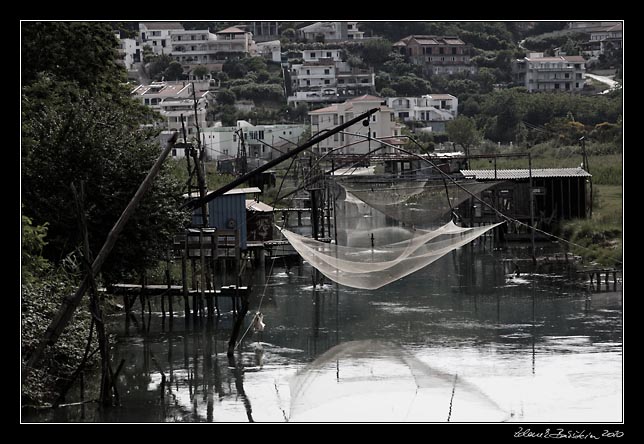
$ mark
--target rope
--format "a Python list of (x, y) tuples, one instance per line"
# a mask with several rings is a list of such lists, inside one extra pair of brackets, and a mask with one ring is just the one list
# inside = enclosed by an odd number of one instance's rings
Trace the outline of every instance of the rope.
[[(405, 153), (416, 157), (427, 162), (435, 168), (439, 173), (447, 178), (477, 201), (486, 206), (496, 213), (500, 217), (506, 221), (515, 223), (524, 226), (547, 236), (588, 251), (592, 251), (590, 248), (577, 244), (573, 242), (527, 224), (504, 214), (490, 204), (484, 201), (474, 194), (459, 184), (456, 180), (446, 173), (441, 170), (430, 160), (414, 153), (396, 146), (383, 141), (384, 140), (379, 140), (379, 142), (385, 145), (401, 151)], [(363, 136), (358, 133), (346, 133), (358, 136)], [(617, 260), (619, 260), (616, 257), (610, 256)]]
[(249, 331), (253, 324), (257, 316), (260, 311), (261, 307), (266, 291), (267, 286), (269, 281), (272, 274), (273, 266), (275, 261), (271, 261), (271, 265), (264, 287), (256, 312), (252, 319), (247, 328), (241, 337), (237, 342), (234, 348), (235, 350), (239, 346)]

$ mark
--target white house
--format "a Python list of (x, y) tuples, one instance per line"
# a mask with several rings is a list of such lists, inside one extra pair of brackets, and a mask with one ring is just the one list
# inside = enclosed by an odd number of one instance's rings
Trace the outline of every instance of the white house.
[(310, 49), (302, 51), (304, 63), (300, 64), (293, 64), (290, 71), (293, 94), (287, 98), (287, 101), (295, 106), (300, 103), (338, 102), (349, 96), (356, 96), (372, 90), (375, 85), (375, 74), (372, 68), (366, 69), (351, 67), (348, 62), (342, 60), (342, 51), (338, 49)]
[(115, 35), (118, 40), (119, 44), (119, 53), (122, 58), (121, 60), (123, 65), (127, 70), (131, 70), (135, 69), (134, 64), (141, 61), (141, 48), (138, 40), (131, 38), (120, 38), (120, 32), (115, 32)]
[(212, 33), (208, 30), (175, 30), (170, 33), (170, 52), (173, 58), (183, 64), (192, 65), (199, 64), (204, 65), (225, 60), (231, 57), (236, 57), (242, 54), (254, 54), (256, 50), (252, 34), (235, 27), (230, 27), (216, 33)]
[(319, 22), (303, 27), (298, 30), (299, 35), (305, 39), (313, 41), (322, 40), (326, 42), (333, 41), (341, 41), (363, 39), (364, 37), (364, 33), (358, 30), (357, 22), (337, 21), (339, 22)]
[(181, 116), (184, 115), (184, 125), (188, 136), (196, 135), (196, 123), (199, 123), (200, 130), (206, 128), (207, 124), (206, 118), (209, 101), (211, 102), (210, 91), (201, 89), (196, 83), (195, 97), (197, 101), (197, 117), (195, 118), (193, 91), (193, 83), (182, 81), (174, 82), (153, 82), (149, 85), (139, 85), (131, 92), (131, 96), (138, 100), (143, 104), (157, 110), (165, 118), (164, 127), (170, 130), (182, 131)]
[(523, 84), (529, 92), (540, 91), (566, 91), (570, 92), (579, 91), (583, 89), (585, 82), (585, 66), (586, 60), (581, 56), (570, 56), (562, 55), (554, 57), (544, 57), (544, 53), (532, 53), (522, 59), (516, 60), (513, 64), (513, 72), (515, 79), (518, 83)]
[(155, 54), (167, 54), (170, 52), (171, 40), (170, 35), (172, 31), (184, 30), (183, 26), (178, 22), (139, 22), (139, 41), (142, 47), (149, 46)]
[(457, 117), (458, 107), (458, 98), (449, 94), (431, 94), (418, 97), (391, 97), (386, 99), (388, 106), (393, 109), (395, 117), (404, 122), (409, 122), (413, 121), (423, 123), (432, 128), (432, 131), (444, 131), (446, 122)]
[[(316, 154), (325, 154), (332, 150), (337, 154), (364, 154), (381, 146), (377, 139), (382, 139), (391, 144), (403, 144), (397, 137), (399, 130), (395, 122), (393, 110), (383, 103), (384, 99), (370, 95), (364, 95), (347, 101), (309, 112), (311, 119), (311, 129), (313, 134), (326, 130), (330, 130), (374, 108), (379, 108), (379, 111), (371, 115), (366, 127), (361, 120), (344, 131), (327, 138), (311, 148)], [(386, 148), (379, 151), (379, 153), (391, 152), (392, 148)]]
[(235, 158), (242, 144), (242, 133), (247, 158), (253, 159), (270, 160), (299, 145), (300, 138), (306, 129), (306, 125), (289, 124), (255, 125), (241, 119), (236, 126), (231, 127), (213, 126), (202, 131), (202, 144), (206, 149), (207, 159), (220, 160)]
[(257, 55), (261, 56), (268, 60), (273, 62), (280, 63), (281, 61), (281, 41), (277, 40), (256, 43), (255, 48), (256, 46)]

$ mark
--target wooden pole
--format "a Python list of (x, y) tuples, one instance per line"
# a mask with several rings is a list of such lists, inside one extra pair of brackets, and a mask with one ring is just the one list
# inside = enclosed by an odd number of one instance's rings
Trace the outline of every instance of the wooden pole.
[(189, 253), (188, 248), (188, 234), (186, 231), (184, 243), (184, 247), (182, 251), (182, 286), (184, 302), (184, 306), (185, 322), (188, 322), (190, 312), (189, 301), (188, 285), (187, 280), (187, 258)]
[(171, 151), (178, 138), (178, 132), (175, 132), (139, 187), (135, 194), (109, 233), (104, 244), (93, 262), (90, 273), (86, 274), (79, 287), (75, 293), (64, 298), (61, 307), (48, 327), (35, 350), (27, 361), (27, 367), (34, 367), (40, 360), (47, 346), (55, 343), (60, 335), (71, 319), (82, 298), (89, 286), (91, 281), (100, 271), (105, 261), (109, 255), (123, 229), (133, 214), (145, 194), (151, 186), (153, 180), (161, 168), (163, 162)]
[(380, 110), (380, 108), (374, 108), (337, 127), (311, 139), (302, 145), (267, 163), (247, 173), (227, 184), (209, 193), (204, 198), (196, 199), (185, 204), (195, 209), (205, 202), (210, 201), (226, 192), (231, 190), (247, 181), (249, 179), (270, 169), (284, 161), (296, 155), (319, 142), (351, 126), (356, 123), (361, 121), (372, 114)]

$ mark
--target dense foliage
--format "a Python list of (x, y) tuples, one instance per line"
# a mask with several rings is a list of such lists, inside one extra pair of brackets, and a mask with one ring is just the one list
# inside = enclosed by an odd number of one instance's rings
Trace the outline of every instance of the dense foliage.
[[(91, 250), (96, 256), (110, 230), (125, 208), (161, 151), (152, 125), (159, 116), (130, 98), (125, 83), (125, 71), (116, 61), (118, 44), (108, 24), (96, 22), (24, 22), (22, 26), (22, 83), (21, 98), (22, 160), (21, 164), (22, 210), (22, 263), (21, 332), (23, 359), (27, 357), (59, 308), (63, 298), (78, 286), (83, 260), (79, 252), (82, 241), (72, 187), (84, 183), (85, 195), (84, 206)], [(182, 227), (188, 215), (179, 209), (181, 185), (164, 167), (123, 231), (102, 270), (103, 281), (113, 281), (140, 272), (165, 257), (170, 237)], [(39, 370), (23, 372), (24, 401), (38, 403), (47, 400), (79, 363), (86, 343), (89, 316), (84, 303), (55, 345), (47, 348)]]

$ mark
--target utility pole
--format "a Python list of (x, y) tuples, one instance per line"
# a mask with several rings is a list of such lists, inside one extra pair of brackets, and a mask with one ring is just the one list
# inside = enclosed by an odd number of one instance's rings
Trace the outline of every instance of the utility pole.
[[(585, 136), (582, 136), (579, 140), (581, 146), (582, 152), (582, 167), (586, 172), (590, 173), (587, 153), (585, 145)], [(590, 194), (590, 201), (589, 205), (590, 217), (592, 217), (593, 205), (593, 195), (592, 176), (589, 180)]]
[(235, 132), (239, 134), (240, 143), (237, 154), (237, 173), (240, 175), (245, 175), (247, 172), (247, 154), (244, 136), (243, 128), (241, 128)]
[(534, 193), (532, 175), (532, 169), (531, 156), (528, 152), (529, 172), (529, 186), (530, 194), (529, 198), (531, 227), (531, 234), (532, 256), (533, 264), (537, 265), (536, 264), (536, 257), (535, 238), (534, 215)]

